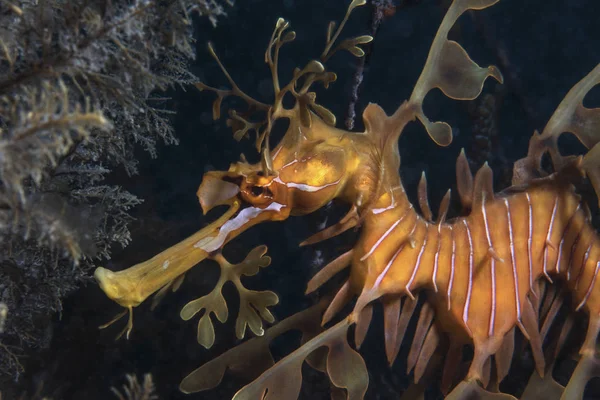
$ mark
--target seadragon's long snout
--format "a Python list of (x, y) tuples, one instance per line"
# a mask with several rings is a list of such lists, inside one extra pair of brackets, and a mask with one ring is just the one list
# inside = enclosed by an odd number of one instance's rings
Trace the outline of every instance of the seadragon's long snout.
[(126, 308), (136, 307), (160, 289), (173, 284), (175, 280), (197, 264), (221, 249), (228, 242), (249, 228), (263, 221), (282, 220), (287, 218), (290, 212), (289, 207), (272, 199), (266, 204), (255, 205), (249, 202), (244, 192), (255, 190), (248, 189), (243, 176), (232, 172), (211, 171), (205, 174), (197, 193), (202, 209), (205, 214), (216, 206), (228, 205), (229, 209), (215, 221), (189, 237), (165, 250), (148, 260), (121, 271), (111, 271), (102, 267), (97, 268), (94, 275), (100, 287), (109, 298)]

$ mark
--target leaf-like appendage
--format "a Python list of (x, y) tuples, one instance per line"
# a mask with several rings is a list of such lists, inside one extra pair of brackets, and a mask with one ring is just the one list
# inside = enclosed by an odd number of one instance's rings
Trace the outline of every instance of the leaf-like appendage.
[(236, 336), (240, 339), (244, 339), (246, 327), (247, 325), (255, 335), (260, 336), (264, 335), (264, 329), (262, 323), (262, 319), (270, 323), (274, 322), (274, 317), (267, 307), (275, 305), (279, 302), (279, 298), (274, 292), (268, 291), (253, 291), (239, 288), (240, 294), (240, 308), (236, 323)]
[(221, 275), (213, 290), (209, 294), (190, 302), (184, 306), (180, 313), (181, 319), (188, 320), (200, 312), (204, 311), (198, 325), (198, 342), (207, 349), (214, 345), (215, 337), (214, 327), (210, 316), (212, 312), (222, 324), (228, 320), (228, 310), (227, 303), (222, 294), (222, 287), (229, 281), (235, 284), (240, 296), (240, 308), (236, 323), (236, 336), (240, 339), (244, 337), (247, 325), (255, 335), (260, 336), (264, 335), (263, 320), (269, 323), (274, 322), (274, 317), (267, 308), (277, 304), (279, 300), (276, 294), (270, 291), (257, 292), (246, 289), (240, 281), (241, 276), (251, 276), (257, 274), (260, 269), (270, 265), (271, 258), (265, 255), (268, 247), (262, 245), (253, 249), (240, 264), (231, 264), (219, 253), (213, 257), (218, 263), (221, 269)]
[(519, 400), (555, 399), (560, 399), (562, 394), (564, 391), (564, 387), (555, 381), (552, 375), (552, 365), (545, 374), (543, 378), (534, 370), (526, 386), (524, 391)]
[(360, 58), (364, 56), (365, 54), (364, 50), (357, 46), (363, 44), (367, 44), (373, 41), (373, 37), (369, 35), (362, 35), (357, 37), (343, 40), (338, 47), (339, 49), (343, 49), (348, 51), (355, 56)]
[(201, 311), (205, 311), (199, 322), (197, 338), (199, 344), (208, 349), (214, 344), (215, 334), (210, 314), (214, 313), (218, 320), (222, 323), (226, 322), (228, 317), (228, 309), (226, 301), (221, 292), (224, 282), (223, 275), (213, 290), (207, 295), (186, 304), (181, 311), (180, 315), (183, 320), (188, 320), (192, 318)]
[(260, 269), (269, 266), (271, 262), (271, 258), (265, 255), (267, 251), (267, 246), (263, 245), (260, 245), (251, 250), (251, 251), (241, 263), (234, 265), (240, 275), (252, 276), (258, 273)]
[(598, 358), (597, 354), (584, 354), (578, 363), (569, 381), (561, 398), (566, 399), (583, 399), (585, 389), (589, 381), (596, 377), (600, 377), (600, 358)]
[(423, 101), (428, 92), (435, 88), (439, 88), (447, 96), (456, 100), (472, 100), (480, 94), (485, 81), (489, 75), (502, 84), (503, 78), (499, 70), (493, 66), (482, 68), (472, 61), (464, 49), (456, 42), (447, 39), (448, 32), (463, 13), (470, 9), (480, 10), (494, 4), (499, 0), (456, 0), (452, 4), (442, 22), (430, 49), (426, 63), (410, 98), (410, 103), (417, 108), (416, 115), (426, 129), (432, 139), (441, 146), (448, 146), (452, 140), (452, 132), (450, 126), (444, 122), (431, 122), (425, 115), (422, 108)]
[(514, 396), (502, 393), (492, 393), (482, 388), (476, 380), (469, 381), (465, 380), (460, 383), (446, 398), (449, 399), (467, 399), (490, 400), (517, 400)]
[(236, 393), (233, 400), (253, 400), (257, 398), (274, 400), (279, 399), (294, 399), (299, 397), (302, 377), (301, 370), (303, 362), (316, 350), (324, 346), (328, 348), (327, 363), (327, 372), (332, 382), (336, 387), (346, 389), (347, 393), (347, 400), (359, 400), (364, 398), (368, 384), (368, 373), (363, 358), (354, 350), (350, 347), (347, 341), (347, 331), (350, 325), (349, 319), (345, 319), (313, 338), (296, 350), (278, 362), (254, 381)]
[(327, 372), (333, 384), (337, 387), (346, 389), (348, 393), (347, 400), (359, 400), (363, 399), (367, 389), (369, 381), (365, 363), (362, 357), (358, 352), (351, 348), (345, 337), (338, 337), (328, 345), (329, 351), (327, 359)]
[(277, 367), (273, 374), (264, 374), (257, 380), (246, 386), (236, 393), (232, 400), (252, 400), (257, 399), (268, 400), (291, 399), (298, 399), (302, 381), (302, 373), (301, 368), (304, 361), (303, 357), (294, 357), (281, 364), (278, 363), (272, 368)]
[(211, 389), (219, 385), (226, 371), (229, 371), (236, 375), (241, 375), (245, 378), (251, 380), (256, 378), (263, 372), (273, 366), (274, 361), (269, 349), (269, 346), (273, 339), (291, 330), (301, 330), (304, 337), (312, 338), (318, 335), (322, 330), (320, 323), (322, 313), (327, 304), (327, 300), (322, 300), (318, 304), (285, 319), (267, 330), (263, 336), (253, 338), (226, 352), (195, 370), (183, 379), (179, 388), (185, 393), (193, 393)]
[(584, 107), (583, 100), (592, 88), (600, 84), (600, 63), (592, 71), (576, 84), (570, 90), (554, 112), (541, 134), (535, 132), (530, 140), (527, 157), (516, 161), (513, 173), (513, 185), (526, 183), (532, 179), (544, 175), (541, 163), (544, 154), (550, 154), (555, 171), (559, 171), (573, 162), (573, 156), (562, 156), (558, 148), (558, 139), (565, 132), (574, 134), (582, 144), (589, 149), (583, 158), (580, 168), (584, 171), (591, 182), (600, 201), (600, 142), (600, 108), (591, 109)]

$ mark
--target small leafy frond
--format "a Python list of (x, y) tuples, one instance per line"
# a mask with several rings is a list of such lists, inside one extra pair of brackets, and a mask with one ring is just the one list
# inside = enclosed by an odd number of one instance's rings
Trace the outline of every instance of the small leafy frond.
[(373, 39), (373, 37), (369, 35), (364, 35), (342, 41), (337, 47), (333, 47), (344, 27), (352, 11), (356, 8), (364, 5), (368, 2), (365, 0), (353, 0), (347, 9), (346, 13), (340, 25), (336, 28), (337, 24), (332, 20), (328, 26), (326, 37), (326, 45), (320, 57), (321, 62), (325, 62), (335, 53), (340, 50), (347, 50), (356, 57), (360, 57), (364, 56), (364, 51), (355, 45), (370, 43)]
[(226, 322), (229, 314), (227, 303), (222, 294), (222, 289), (226, 282), (232, 282), (240, 294), (240, 307), (236, 322), (236, 336), (240, 339), (244, 338), (247, 326), (255, 335), (260, 336), (264, 335), (263, 320), (269, 323), (274, 322), (274, 318), (268, 308), (277, 304), (279, 300), (276, 294), (270, 291), (254, 291), (246, 289), (239, 279), (243, 276), (251, 276), (257, 274), (261, 268), (267, 267), (271, 261), (270, 257), (266, 256), (267, 247), (263, 245), (253, 249), (240, 264), (232, 264), (219, 253), (212, 257), (219, 265), (221, 269), (221, 275), (215, 287), (209, 294), (190, 302), (183, 307), (180, 314), (182, 319), (189, 320), (202, 311), (204, 312), (198, 324), (198, 342), (207, 349), (213, 346), (215, 339), (215, 332), (210, 314), (214, 314), (221, 323)]

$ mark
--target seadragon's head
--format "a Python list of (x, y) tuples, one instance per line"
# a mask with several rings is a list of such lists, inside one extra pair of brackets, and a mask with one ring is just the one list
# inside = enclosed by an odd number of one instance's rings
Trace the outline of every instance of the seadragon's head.
[(228, 171), (212, 171), (205, 174), (197, 194), (204, 213), (219, 205), (231, 204), (235, 201), (240, 202), (240, 211), (228, 223), (236, 230), (229, 232), (232, 237), (263, 221), (281, 221), (291, 216), (308, 214), (326, 205), (336, 197), (353, 198), (356, 194), (355, 172), (363, 162), (361, 153), (355, 150), (359, 138), (325, 124), (318, 116), (312, 115), (311, 126), (305, 127), (293, 123), (281, 142), (273, 151), (273, 157), (256, 164), (250, 164), (244, 161), (232, 164)]

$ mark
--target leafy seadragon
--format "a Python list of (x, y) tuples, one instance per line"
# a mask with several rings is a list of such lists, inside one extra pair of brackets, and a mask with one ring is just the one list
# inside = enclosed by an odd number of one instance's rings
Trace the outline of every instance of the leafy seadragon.
[[(359, 57), (365, 54), (359, 46), (373, 40), (369, 35), (337, 41), (351, 11), (367, 1), (353, 0), (338, 28), (331, 23), (322, 55), (294, 72), (293, 79), (282, 87), (277, 70), (280, 47), (296, 38), (287, 21), (279, 18), (264, 57), (273, 76), (274, 100), (270, 105), (251, 98), (235, 84), (209, 45), (210, 50), (230, 82), (231, 90), (215, 89), (199, 82), (198, 88), (216, 93), (213, 114), (218, 119), (223, 98), (238, 95), (265, 118), (255, 123), (232, 110), (229, 122), (239, 140), (254, 130), (261, 163), (235, 162), (228, 171), (206, 173), (197, 194), (204, 213), (219, 205), (230, 205), (229, 210), (211, 225), (145, 262), (116, 273), (99, 267), (95, 276), (107, 296), (129, 310), (128, 335), (132, 327), (131, 309), (156, 292), (158, 298), (180, 285), (185, 272), (205, 258), (215, 259), (221, 267), (221, 277), (212, 293), (187, 304), (180, 313), (185, 321), (202, 312), (198, 327), (198, 342), (208, 349), (216, 340), (211, 314), (223, 323), (228, 317), (228, 307), (220, 291), (226, 281), (232, 281), (241, 295), (235, 334), (242, 339), (248, 326), (256, 336), (189, 374), (179, 386), (186, 394), (218, 386), (226, 371), (241, 371), (251, 364), (256, 379), (236, 393), (234, 399), (293, 399), (299, 397), (303, 361), (330, 376), (333, 398), (363, 399), (368, 385), (368, 373), (361, 355), (348, 344), (347, 333), (353, 326), (356, 348), (361, 346), (370, 324), (375, 302), (383, 303), (386, 357), (390, 365), (395, 360), (420, 297), (424, 298), (407, 361), (417, 383), (439, 365), (442, 369), (441, 387), (448, 399), (515, 399), (499, 392), (498, 385), (508, 375), (515, 348), (515, 333), (518, 329), (530, 343), (537, 369), (521, 399), (552, 396), (564, 399), (581, 399), (587, 381), (600, 374), (600, 363), (596, 342), (600, 327), (600, 238), (590, 223), (589, 211), (572, 184), (586, 176), (600, 192), (599, 144), (600, 140), (600, 110), (583, 107), (584, 96), (600, 82), (600, 64), (570, 90), (540, 134), (534, 132), (527, 157), (516, 163), (512, 187), (494, 194), (491, 169), (485, 163), (473, 177), (463, 152), (456, 163), (458, 193), (467, 215), (447, 219), (451, 191), (444, 196), (435, 219), (428, 202), (425, 176), (418, 187), (420, 213), (410, 204), (399, 175), (400, 159), (397, 142), (407, 124), (417, 119), (436, 143), (444, 147), (452, 142), (452, 128), (445, 122), (431, 122), (422, 109), (425, 96), (436, 87), (452, 100), (475, 100), (488, 76), (501, 83), (504, 79), (496, 66), (479, 67), (457, 42), (446, 39), (449, 31), (463, 12), (490, 7), (499, 0), (455, 0), (444, 17), (410, 98), (389, 115), (372, 103), (363, 112), (365, 132), (351, 132), (335, 128), (335, 116), (317, 102), (312, 86), (319, 82), (326, 87), (337, 78), (323, 64), (338, 50), (347, 50)], [(225, 244), (250, 227), (264, 221), (282, 221), (293, 215), (304, 215), (321, 208), (335, 198), (350, 204), (350, 211), (342, 220), (307, 239), (302, 245), (317, 243), (355, 227), (361, 231), (356, 245), (323, 268), (308, 284), (307, 292), (313, 292), (339, 272), (349, 268), (348, 279), (333, 293), (311, 308), (264, 329), (263, 322), (275, 322), (269, 307), (279, 302), (276, 294), (245, 289), (239, 278), (256, 273), (271, 262), (264, 245), (252, 250), (242, 263), (232, 265), (220, 253)], [(588, 331), (580, 352), (578, 365), (566, 387), (559, 386), (548, 373), (579, 311), (589, 315)], [(275, 363), (268, 346), (276, 336), (293, 329), (303, 330), (302, 346)], [(564, 298), (570, 298), (574, 308), (546, 356), (541, 348)], [(589, 151), (582, 156), (561, 156), (557, 139), (563, 132), (572, 132)], [(268, 148), (271, 130), (278, 118), (290, 121), (286, 134), (273, 149)], [(465, 376), (457, 376), (465, 345), (474, 347), (474, 354)], [(544, 154), (550, 154), (553, 172), (547, 174), (541, 165)], [(292, 108), (286, 108), (282, 99), (287, 96), (294, 99)], [(342, 318), (338, 313), (352, 303), (352, 311)], [(423, 395), (416, 386), (407, 396)]]

